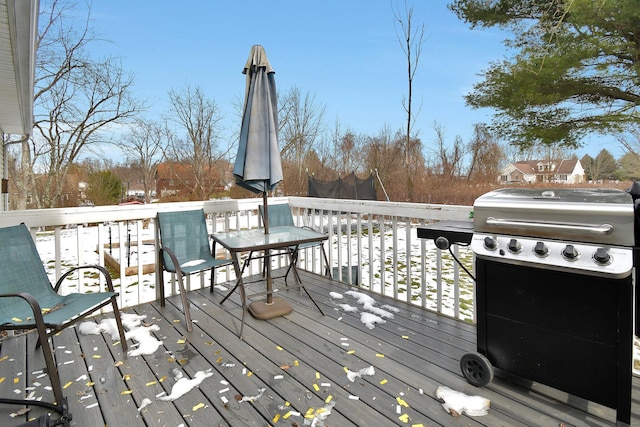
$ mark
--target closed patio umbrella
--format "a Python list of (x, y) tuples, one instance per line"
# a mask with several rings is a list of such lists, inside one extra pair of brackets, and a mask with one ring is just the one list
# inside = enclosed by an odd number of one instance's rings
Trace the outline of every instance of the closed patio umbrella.
[[(271, 66), (263, 46), (254, 45), (242, 72), (246, 75), (246, 85), (239, 145), (233, 171), (238, 185), (256, 193), (261, 193), (263, 197), (265, 234), (269, 234), (267, 193), (283, 180), (282, 164), (278, 143), (278, 116), (275, 72)], [(265, 319), (289, 313), (292, 307), (279, 298), (274, 300), (271, 293), (272, 289), (271, 267), (268, 250), (265, 257), (266, 266), (267, 298), (265, 303), (257, 302), (250, 304), (249, 310), (255, 318)]]
[(265, 210), (265, 232), (268, 233), (268, 223), (267, 192), (274, 189), (277, 184), (283, 180), (282, 163), (278, 143), (278, 123), (277, 98), (275, 82), (275, 72), (271, 66), (263, 46), (256, 45), (251, 48), (249, 57), (242, 72), (246, 75), (246, 87), (239, 145), (233, 172), (236, 177), (237, 184), (256, 193), (262, 193)]

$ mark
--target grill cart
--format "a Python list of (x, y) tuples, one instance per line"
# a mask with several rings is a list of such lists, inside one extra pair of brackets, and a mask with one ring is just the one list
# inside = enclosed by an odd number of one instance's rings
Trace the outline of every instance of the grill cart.
[(469, 225), (455, 229), (456, 224), (435, 224), (418, 230), (418, 237), (435, 239), (438, 248), (447, 249), (449, 243), (470, 243), (475, 259), (477, 338), (477, 352), (464, 355), (460, 362), (462, 373), (471, 384), (484, 387), (493, 380), (494, 369), (555, 388), (617, 410), (617, 426), (630, 425), (634, 282), (634, 205), (631, 195), (623, 191), (606, 189), (554, 189), (504, 188), (487, 193), (475, 200), (471, 237), (461, 238), (470, 234)]

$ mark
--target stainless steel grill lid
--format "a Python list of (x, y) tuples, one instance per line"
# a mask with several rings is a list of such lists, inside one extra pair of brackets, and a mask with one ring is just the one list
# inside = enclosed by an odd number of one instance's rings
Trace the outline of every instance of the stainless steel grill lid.
[(544, 238), (609, 245), (626, 246), (634, 246), (634, 210), (632, 197), (625, 191), (613, 189), (586, 189), (564, 188), (547, 189), (529, 188), (502, 188), (487, 193), (474, 200), (474, 232)]

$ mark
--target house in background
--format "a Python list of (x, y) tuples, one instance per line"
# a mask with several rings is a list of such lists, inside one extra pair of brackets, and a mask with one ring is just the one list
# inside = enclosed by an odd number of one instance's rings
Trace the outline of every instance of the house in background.
[(579, 159), (567, 159), (563, 160), (535, 160), (512, 163), (501, 170), (498, 180), (499, 184), (518, 183), (549, 183), (572, 184), (582, 184), (585, 180), (585, 172), (581, 164)]
[(33, 105), (37, 27), (39, 8), (39, 0), (0, 0), (0, 132), (2, 147), (0, 151), (0, 177), (2, 181), (2, 200), (0, 204), (0, 210), (8, 210), (8, 184), (5, 157), (7, 145), (24, 141), (29, 137), (33, 128)]

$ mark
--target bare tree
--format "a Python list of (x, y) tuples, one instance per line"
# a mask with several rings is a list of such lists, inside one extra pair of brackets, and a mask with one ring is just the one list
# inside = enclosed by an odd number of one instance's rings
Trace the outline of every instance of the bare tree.
[(406, 188), (403, 184), (404, 176), (402, 156), (399, 144), (388, 126), (384, 126), (375, 136), (369, 138), (364, 145), (362, 150), (365, 158), (365, 167), (370, 170), (376, 170), (388, 193), (394, 201), (402, 200), (406, 200)]
[[(89, 15), (81, 24), (74, 20), (67, 20), (72, 14), (74, 4), (51, 0), (42, 10), (40, 17), (40, 30), (37, 43), (35, 92), (34, 97), (34, 130), (31, 140), (20, 145), (19, 150), (11, 150), (10, 154), (20, 158), (12, 175), (15, 184), (23, 196), (32, 194), (38, 208), (59, 206), (69, 168), (89, 146), (104, 141), (104, 130), (123, 122), (137, 113), (143, 107), (132, 95), (133, 78), (124, 72), (119, 60), (111, 58), (97, 60), (89, 56), (89, 45), (96, 40), (89, 26)], [(34, 171), (41, 172), (36, 186)], [(24, 206), (24, 201), (18, 200), (17, 207)]]
[(289, 185), (296, 185), (305, 180), (304, 173), (305, 169), (304, 160), (308, 153), (315, 148), (317, 140), (322, 131), (325, 111), (324, 105), (317, 104), (314, 96), (307, 93), (303, 98), (299, 88), (293, 87), (279, 99), (280, 110), (279, 115), (279, 136), (283, 160), (292, 163), (295, 167), (294, 176), (289, 176), (285, 181), (289, 181)]
[(131, 163), (136, 165), (140, 170), (145, 200), (146, 203), (150, 203), (154, 180), (158, 163), (162, 161), (165, 152), (167, 148), (168, 143), (172, 138), (170, 130), (162, 124), (155, 121), (149, 120), (137, 119), (132, 127), (130, 132), (124, 136), (123, 141), (116, 143), (122, 150), (127, 160)]
[(474, 127), (474, 133), (472, 141), (469, 143), (468, 150), (471, 154), (471, 159), (467, 175), (467, 180), (475, 179), (476, 181), (487, 182), (495, 181), (500, 169), (504, 162), (505, 156), (500, 145), (494, 139), (486, 125), (477, 123)]
[(460, 137), (457, 135), (451, 148), (447, 148), (446, 137), (444, 128), (440, 125), (436, 123), (434, 126), (436, 137), (435, 144), (437, 148), (435, 152), (436, 162), (434, 168), (440, 176), (446, 179), (452, 179), (460, 176), (463, 168), (462, 161), (467, 151)]
[(617, 141), (626, 153), (633, 154), (640, 157), (640, 123), (633, 126), (629, 126), (629, 129), (627, 133), (616, 137)]
[(418, 26), (413, 29), (413, 8), (408, 6), (406, 0), (404, 1), (404, 15), (403, 17), (397, 7), (394, 11), (394, 17), (396, 25), (396, 34), (401, 47), (406, 57), (407, 63), (407, 76), (408, 90), (407, 95), (403, 97), (403, 106), (407, 114), (407, 118), (403, 146), (403, 164), (406, 170), (406, 182), (409, 201), (413, 201), (414, 195), (414, 178), (418, 169), (423, 165), (418, 164), (414, 155), (416, 151), (421, 151), (421, 147), (416, 147), (415, 144), (420, 142), (413, 130), (414, 120), (420, 109), (414, 112), (413, 105), (413, 83), (418, 66), (424, 37), (424, 24)]
[(171, 103), (170, 118), (185, 133), (184, 137), (172, 135), (168, 143), (167, 157), (175, 162), (174, 179), (181, 181), (182, 185), (189, 190), (189, 198), (197, 200), (205, 200), (209, 198), (216, 188), (222, 185), (225, 179), (226, 167), (223, 166), (228, 150), (221, 150), (218, 142), (222, 117), (214, 100), (206, 98), (200, 87), (193, 88), (187, 87), (182, 92), (170, 91), (169, 95)]
[(328, 142), (322, 150), (325, 164), (336, 173), (341, 174), (347, 174), (354, 172), (362, 171), (364, 164), (364, 159), (362, 152), (365, 143), (365, 139), (362, 135), (358, 135), (350, 129), (343, 129), (339, 121), (336, 122), (330, 136), (327, 140)]

